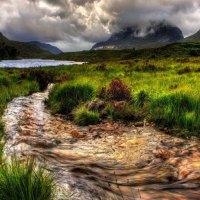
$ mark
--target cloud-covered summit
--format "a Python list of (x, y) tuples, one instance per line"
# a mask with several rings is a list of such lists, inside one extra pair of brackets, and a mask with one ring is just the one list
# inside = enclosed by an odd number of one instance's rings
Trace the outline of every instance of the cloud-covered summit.
[(0, 22), (0, 31), (2, 32), (11, 39), (26, 41), (36, 40), (55, 44), (64, 50), (69, 51), (87, 49), (91, 47), (93, 43), (106, 39), (109, 35), (111, 33), (118, 31), (123, 28), (136, 25), (145, 29), (151, 21), (159, 21), (166, 20), (170, 23), (177, 25), (182, 29), (185, 36), (192, 34), (200, 29), (200, 0), (140, 0), (59, 0), (0, 0), (1, 9)]

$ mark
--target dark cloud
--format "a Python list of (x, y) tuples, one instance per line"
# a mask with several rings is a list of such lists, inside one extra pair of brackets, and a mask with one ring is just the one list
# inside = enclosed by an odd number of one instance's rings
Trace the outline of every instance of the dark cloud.
[(0, 22), (0, 30), (10, 38), (23, 41), (37, 40), (50, 43), (57, 44), (63, 49), (69, 51), (90, 48), (94, 42), (106, 39), (110, 33), (120, 30), (122, 28), (136, 25), (143, 29), (147, 27), (151, 21), (160, 21), (165, 20), (180, 27), (182, 29), (185, 36), (189, 35), (195, 32), (199, 29), (200, 11), (200, 0), (148, 0), (148, 2), (145, 0), (0, 0), (1, 9)]

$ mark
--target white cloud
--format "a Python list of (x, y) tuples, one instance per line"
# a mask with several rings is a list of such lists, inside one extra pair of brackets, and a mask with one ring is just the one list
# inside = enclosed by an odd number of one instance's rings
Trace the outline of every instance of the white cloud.
[(0, 3), (1, 8), (0, 23), (0, 30), (7, 36), (12, 39), (24, 41), (36, 40), (56, 44), (64, 50), (81, 50), (85, 48), (89, 49), (93, 43), (106, 39), (110, 33), (114, 32), (124, 27), (138, 25), (145, 27), (149, 22), (153, 20), (155, 21), (166, 20), (178, 26), (182, 29), (185, 36), (187, 36), (199, 30), (200, 12), (200, 0), (148, 0), (148, 2), (145, 0), (55, 0), (1, 0)]

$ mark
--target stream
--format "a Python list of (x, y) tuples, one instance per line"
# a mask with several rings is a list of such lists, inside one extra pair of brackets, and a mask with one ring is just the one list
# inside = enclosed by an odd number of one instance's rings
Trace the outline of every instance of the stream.
[(33, 156), (39, 163), (43, 163), (49, 171), (53, 174), (61, 192), (57, 195), (56, 200), (98, 200), (200, 200), (200, 141), (196, 139), (185, 140), (168, 135), (157, 130), (151, 125), (138, 127), (133, 123), (125, 124), (118, 122), (102, 122), (101, 124), (87, 127), (79, 127), (68, 121), (63, 116), (57, 115), (52, 115), (45, 107), (44, 101), (47, 97), (52, 86), (51, 84), (45, 92), (38, 93), (25, 97), (19, 97), (10, 102), (4, 114), (3, 119), (5, 123), (4, 150), (4, 156), (8, 159), (15, 155), (22, 160), (29, 156)]

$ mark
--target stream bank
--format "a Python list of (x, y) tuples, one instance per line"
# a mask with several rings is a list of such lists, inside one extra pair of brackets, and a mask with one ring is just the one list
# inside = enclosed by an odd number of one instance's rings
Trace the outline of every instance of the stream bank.
[[(3, 119), (5, 123), (4, 150), (4, 155), (7, 159), (15, 155), (20, 159), (24, 159), (28, 156), (33, 156), (38, 162), (46, 164), (48, 170), (52, 172), (58, 185), (70, 194), (69, 195), (71, 200), (94, 200), (98, 199), (107, 200), (107, 199), (114, 200), (136, 200), (140, 199), (145, 200), (159, 199), (174, 200), (195, 200), (200, 199), (200, 143), (198, 139), (185, 140), (168, 135), (156, 130), (153, 126), (137, 127), (132, 123), (126, 124), (118, 122), (103, 122), (98, 125), (86, 127), (78, 127), (61, 116), (53, 116), (45, 107), (44, 101), (48, 96), (51, 86), (44, 92), (36, 93), (27, 97), (19, 97), (10, 102), (4, 114)], [(68, 199), (68, 197), (62, 195), (56, 199)]]

